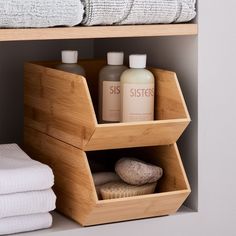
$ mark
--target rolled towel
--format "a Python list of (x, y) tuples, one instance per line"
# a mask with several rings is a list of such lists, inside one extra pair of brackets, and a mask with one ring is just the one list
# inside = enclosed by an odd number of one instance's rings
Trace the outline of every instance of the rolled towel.
[(147, 1), (139, 0), (106, 0), (108, 1), (100, 0), (82, 0), (85, 6), (85, 15), (84, 19), (82, 23), (85, 25), (101, 25), (124, 24), (146, 24), (163, 23), (186, 22), (192, 20), (196, 16), (195, 5), (197, 0), (145, 0)]
[(33, 160), (27, 155), (15, 144), (8, 144), (4, 145), (0, 145), (0, 194), (8, 194), (20, 192), (31, 191), (35, 191), (49, 189), (53, 186), (54, 182), (54, 176), (52, 170), (48, 166)]
[(0, 235), (19, 233), (49, 228), (52, 226), (52, 218), (51, 214), (47, 213), (42, 213), (44, 214), (38, 214), (22, 216), (12, 217), (0, 219)]
[(38, 191), (19, 193), (3, 195), (0, 195), (0, 218), (11, 217), (15, 216), (24, 215), (43, 213), (49, 212), (55, 209), (56, 197), (53, 191), (51, 189), (49, 190)]
[(196, 13), (195, 8), (195, 0), (158, 0), (160, 1), (152, 0), (145, 0), (147, 1), (139, 0), (133, 0), (133, 4), (130, 8), (130, 11), (126, 18), (119, 22), (121, 24), (144, 24), (163, 23), (186, 22), (191, 20), (195, 17)]
[(9, 28), (41, 27), (64, 26), (73, 26), (78, 24), (82, 21), (84, 10), (83, 6), (80, 0), (23, 0), (0, 0), (0, 27)]
[(125, 16), (126, 12), (133, 0), (86, 0), (82, 0), (83, 5), (84, 3), (85, 9), (85, 13), (84, 18), (82, 22), (82, 24), (87, 25), (111, 25), (118, 22), (122, 21)]

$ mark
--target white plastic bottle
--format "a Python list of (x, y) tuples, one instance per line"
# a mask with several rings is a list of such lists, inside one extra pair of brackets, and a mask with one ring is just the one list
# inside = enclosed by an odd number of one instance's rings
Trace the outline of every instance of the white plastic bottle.
[(153, 74), (145, 68), (146, 68), (147, 55), (139, 54), (141, 55), (130, 55), (129, 59), (130, 63), (130, 69), (126, 70), (121, 76), (121, 122), (131, 122), (150, 121), (154, 120), (154, 104), (155, 84), (155, 80)]
[(62, 59), (62, 63), (56, 66), (56, 69), (63, 70), (63, 71), (72, 73), (80, 75), (85, 77), (85, 72), (84, 68), (81, 67), (78, 63), (78, 51), (74, 50), (63, 50), (61, 53)]
[(115, 123), (120, 122), (120, 101), (121, 103), (120, 94), (120, 77), (123, 72), (128, 68), (123, 65), (124, 59), (124, 52), (108, 52), (107, 55), (107, 63), (108, 65), (102, 68), (99, 75), (99, 123)]

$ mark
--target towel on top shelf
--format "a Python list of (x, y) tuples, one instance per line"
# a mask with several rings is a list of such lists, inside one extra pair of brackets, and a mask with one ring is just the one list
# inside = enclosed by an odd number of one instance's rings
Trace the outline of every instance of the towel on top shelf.
[(82, 0), (85, 7), (85, 15), (82, 23), (85, 25), (93, 25), (132, 24), (143, 24), (166, 23), (173, 23), (186, 22), (192, 20), (196, 16), (195, 5), (197, 0), (130, 0)]
[(197, 0), (65, 0), (39, 0), (0, 0), (0, 28), (32, 28), (60, 26), (73, 26), (78, 25), (81, 23), (88, 26), (95, 25), (107, 25), (138, 24), (172, 23), (185, 22), (192, 20), (196, 16), (195, 5)]
[(21, 232), (25, 232), (48, 228), (52, 226), (52, 218), (51, 214), (47, 213), (43, 213), (39, 214), (29, 215), (22, 216), (12, 217), (0, 219), (0, 235), (13, 234)]
[(80, 0), (23, 0), (0, 0), (0, 27), (5, 28), (16, 28), (39, 27), (66, 26), (72, 26), (80, 24), (83, 18), (84, 8)]
[(7, 144), (3, 145), (0, 145), (0, 194), (7, 194), (23, 192), (28, 191), (35, 191), (49, 189), (53, 186), (54, 182), (54, 176), (52, 170), (48, 166), (33, 160), (19, 148), (17, 144)]

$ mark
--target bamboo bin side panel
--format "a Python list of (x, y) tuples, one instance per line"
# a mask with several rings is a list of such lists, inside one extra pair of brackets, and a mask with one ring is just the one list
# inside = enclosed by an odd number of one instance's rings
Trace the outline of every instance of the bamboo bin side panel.
[(190, 120), (190, 118), (184, 98), (181, 89), (176, 75), (174, 72), (162, 70), (160, 69), (151, 68), (151, 70), (155, 77), (156, 95), (157, 97), (155, 103), (155, 118), (158, 120), (178, 119), (185, 118), (189, 120)]
[(158, 183), (158, 191), (160, 192), (164, 192), (184, 190), (191, 191), (190, 188), (188, 180), (181, 160), (179, 152), (176, 144), (173, 145), (153, 147), (151, 147), (147, 149), (143, 149), (139, 152), (145, 153), (146, 160), (163, 168), (164, 172), (163, 176)]
[(25, 71), (24, 95), (25, 117), (25, 124), (31, 127), (72, 144), (73, 146), (83, 147), (87, 144), (95, 129), (97, 123), (90, 94), (85, 80), (83, 77), (41, 66), (33, 64), (25, 64)]
[[(98, 98), (99, 94), (98, 94), (99, 74), (100, 70), (106, 65), (106, 61), (104, 60), (89, 59), (85, 60), (80, 60), (78, 64), (84, 68), (86, 72), (86, 82), (88, 86), (92, 100), (94, 109), (96, 114), (97, 114), (98, 110)], [(37, 65), (40, 65), (44, 67), (57, 69), (56, 68), (56, 66), (60, 63), (56, 62), (52, 62), (48, 61), (50, 62), (36, 62)]]
[(54, 172), (55, 178), (55, 190), (57, 197), (57, 209), (66, 215), (71, 217), (75, 215), (77, 220), (83, 222), (97, 201), (97, 196), (89, 166), (88, 161), (84, 152), (72, 146), (66, 144), (44, 134), (30, 128), (25, 127), (24, 138), (24, 150), (33, 158), (50, 166)]

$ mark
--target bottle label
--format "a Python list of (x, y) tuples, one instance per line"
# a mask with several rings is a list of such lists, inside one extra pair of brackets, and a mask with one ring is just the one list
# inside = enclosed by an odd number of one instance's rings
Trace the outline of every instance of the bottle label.
[(120, 108), (121, 104), (120, 89), (120, 82), (114, 81), (104, 81), (103, 84), (103, 93), (102, 112), (102, 118), (104, 121), (113, 122), (119, 122), (120, 120)]
[(155, 94), (154, 84), (125, 84), (123, 85), (122, 114), (122, 122), (128, 122), (149, 121), (154, 120), (154, 92)]

